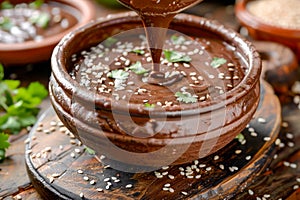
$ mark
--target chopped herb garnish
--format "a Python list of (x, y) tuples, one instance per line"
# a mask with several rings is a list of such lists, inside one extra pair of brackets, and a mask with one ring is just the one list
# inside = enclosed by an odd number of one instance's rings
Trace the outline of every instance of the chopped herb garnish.
[(243, 134), (241, 133), (239, 134), (234, 138), (237, 139), (241, 144), (245, 139), (245, 138)]
[(184, 37), (182, 36), (172, 35), (171, 38), (172, 43), (176, 45), (180, 45), (184, 43), (186, 41)]
[(3, 17), (5, 18), (0, 19), (0, 27), (4, 30), (5, 30), (9, 31), (12, 27), (13, 25), (11, 21), (8, 17)]
[(210, 65), (214, 68), (218, 68), (219, 67), (227, 62), (227, 60), (223, 58), (214, 57)]
[(111, 37), (107, 38), (104, 42), (104, 46), (109, 47), (110, 47), (115, 44), (118, 40), (116, 38)]
[(37, 9), (41, 7), (43, 5), (44, 1), (45, 0), (35, 0), (35, 1), (30, 3), (29, 6), (29, 7)]
[(129, 73), (121, 69), (116, 69), (118, 70), (113, 70), (106, 75), (110, 78), (124, 80), (128, 78), (129, 74)]
[(141, 62), (139, 61), (136, 62), (136, 63), (128, 67), (128, 69), (129, 69), (135, 73), (139, 75), (141, 75), (146, 73), (150, 70), (148, 70), (144, 68), (143, 67)]
[(95, 155), (96, 153), (94, 150), (88, 147), (85, 147), (85, 151), (89, 154), (91, 155)]
[(36, 26), (43, 28), (47, 28), (50, 21), (51, 17), (48, 13), (44, 12), (41, 13), (37, 15), (33, 15), (29, 20), (32, 24), (36, 24)]
[(196, 95), (192, 95), (191, 93), (187, 92), (176, 92), (175, 95), (176, 98), (177, 96), (177, 101), (185, 103), (196, 103), (198, 100)]
[(144, 55), (145, 53), (145, 51), (140, 49), (134, 49), (136, 50), (132, 50), (132, 52), (140, 55)]
[(6, 149), (10, 146), (10, 145), (9, 141), (8, 143), (9, 135), (4, 133), (0, 133), (0, 162), (2, 162), (5, 158)]
[(7, 0), (6, 0), (2, 2), (1, 5), (1, 9), (12, 9), (14, 6)]
[(146, 108), (154, 108), (155, 106), (155, 104), (145, 103), (144, 106)]
[(170, 62), (190, 62), (191, 60), (191, 58), (187, 55), (186, 55), (183, 53), (175, 51), (168, 50), (164, 50), (164, 54), (166, 59)]

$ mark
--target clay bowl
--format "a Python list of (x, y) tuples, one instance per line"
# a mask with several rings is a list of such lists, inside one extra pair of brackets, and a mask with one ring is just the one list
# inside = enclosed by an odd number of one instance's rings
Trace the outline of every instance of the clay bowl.
[[(298, 60), (300, 60), (300, 29), (285, 28), (278, 26), (271, 25), (262, 21), (259, 17), (255, 16), (247, 10), (247, 5), (251, 0), (237, 0), (235, 6), (235, 10), (236, 16), (238, 20), (242, 25), (246, 27), (248, 31), (250, 36), (254, 39), (259, 40), (263, 40), (276, 42), (285, 45), (289, 47), (294, 51), (297, 56)], [(285, 11), (286, 14), (289, 11)], [(280, 15), (280, 13), (277, 14)]]
[[(199, 102), (199, 104), (186, 104), (175, 109), (148, 109), (141, 105), (125, 102), (93, 92), (82, 86), (75, 80), (71, 78), (70, 73), (74, 67), (71, 63), (72, 55), (95, 45), (107, 38), (123, 31), (143, 27), (140, 19), (133, 12), (112, 15), (107, 18), (99, 20), (74, 31), (62, 39), (53, 52), (51, 63), (53, 69), (49, 86), (50, 98), (54, 109), (59, 117), (72, 133), (86, 145), (96, 151), (98, 157), (105, 158), (99, 155), (105, 155), (109, 164), (116, 162), (121, 164), (114, 167), (121, 167), (123, 163), (138, 166), (156, 167), (186, 163), (211, 154), (222, 148), (234, 139), (246, 126), (251, 119), (259, 103), (261, 62), (259, 55), (252, 45), (235, 32), (214, 21), (199, 17), (183, 14), (177, 15), (169, 28), (188, 34), (201, 37), (202, 34), (209, 34), (231, 44), (236, 48), (235, 52), (242, 56), (245, 61), (246, 70), (244, 77), (236, 87), (222, 95), (216, 100), (209, 102)], [(147, 137), (135, 137), (132, 133), (123, 133), (120, 127), (129, 126), (136, 123), (140, 125), (138, 131), (144, 132), (154, 122), (156, 127), (160, 127), (160, 132)], [(172, 133), (179, 133), (179, 129), (184, 131), (177, 135)]]
[[(62, 38), (62, 37), (68, 33), (72, 30), (80, 27), (92, 20), (95, 16), (95, 11), (90, 1), (80, 0), (73, 1), (65, 0), (45, 0), (45, 3), (49, 3), (49, 5), (60, 7), (64, 11), (66, 11), (69, 15), (69, 27), (65, 28), (61, 31), (57, 31), (57, 27), (51, 29), (44, 38), (43, 40), (39, 41), (27, 41), (20, 43), (12, 43), (8, 44), (4, 43), (0, 43), (0, 62), (6, 66), (15, 65), (21, 65), (39, 62), (49, 60), (51, 56), (52, 52), (54, 48)], [(10, 0), (9, 2), (14, 5), (25, 2), (26, 3), (33, 2), (30, 0)], [(4, 2), (2, 0), (0, 2)]]

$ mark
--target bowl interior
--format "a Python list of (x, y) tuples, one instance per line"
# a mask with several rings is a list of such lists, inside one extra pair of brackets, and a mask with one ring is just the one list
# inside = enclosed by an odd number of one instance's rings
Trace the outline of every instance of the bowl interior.
[[(42, 30), (42, 33), (44, 37), (42, 40), (38, 41), (30, 40), (18, 43), (0, 43), (0, 59), (2, 63), (6, 66), (13, 65), (20, 65), (32, 63), (49, 60), (52, 52), (55, 46), (62, 38), (64, 36), (72, 30), (80, 27), (87, 23), (95, 17), (95, 11), (91, 2), (79, 0), (80, 1), (54, 0), (44, 0), (49, 6), (61, 8), (62, 11), (65, 12), (66, 20), (68, 20), (68, 24), (66, 28), (61, 28), (57, 25), (53, 26), (49, 25), (47, 28)], [(22, 3), (28, 3), (33, 2), (30, 0), (10, 0), (9, 2), (14, 5)], [(23, 55), (20, 57), (16, 57), (16, 55)]]

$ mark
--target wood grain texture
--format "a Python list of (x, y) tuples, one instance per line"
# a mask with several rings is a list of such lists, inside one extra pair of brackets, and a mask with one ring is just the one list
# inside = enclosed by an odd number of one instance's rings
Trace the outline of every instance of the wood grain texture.
[(178, 166), (172, 166), (160, 169), (154, 172), (140, 173), (127, 173), (113, 169), (104, 164), (105, 159), (101, 162), (84, 151), (84, 147), (60, 123), (52, 109), (48, 110), (33, 129), (30, 134), (30, 142), (26, 147), (26, 164), (30, 178), (36, 190), (46, 199), (81, 199), (83, 195), (85, 199), (163, 199), (208, 199), (230, 198), (251, 184), (252, 180), (261, 173), (270, 162), (274, 152), (274, 143), (279, 132), (281, 119), (279, 102), (268, 86), (262, 90), (262, 102), (248, 127), (255, 129), (256, 137), (249, 128), (242, 131), (247, 143), (242, 144), (236, 140), (232, 141), (229, 145), (212, 155), (193, 162)]

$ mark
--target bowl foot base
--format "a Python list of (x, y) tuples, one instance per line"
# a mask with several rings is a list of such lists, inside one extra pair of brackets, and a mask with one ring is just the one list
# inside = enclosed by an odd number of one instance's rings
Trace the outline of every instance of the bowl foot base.
[(25, 157), (28, 174), (34, 186), (44, 199), (93, 199), (167, 199), (198, 198), (202, 199), (221, 198), (231, 198), (251, 184), (254, 178), (260, 175), (265, 168), (269, 165), (275, 151), (275, 141), (278, 136), (281, 122), (280, 105), (270, 86), (263, 85), (261, 102), (255, 115), (249, 126), (242, 133), (246, 143), (235, 140), (219, 151), (212, 155), (196, 161), (178, 166), (169, 166), (155, 171), (142, 173), (131, 173), (115, 170), (87, 152), (85, 147), (64, 128), (53, 110), (49, 109), (40, 119), (29, 135), (30, 142), (26, 146), (26, 153)]

